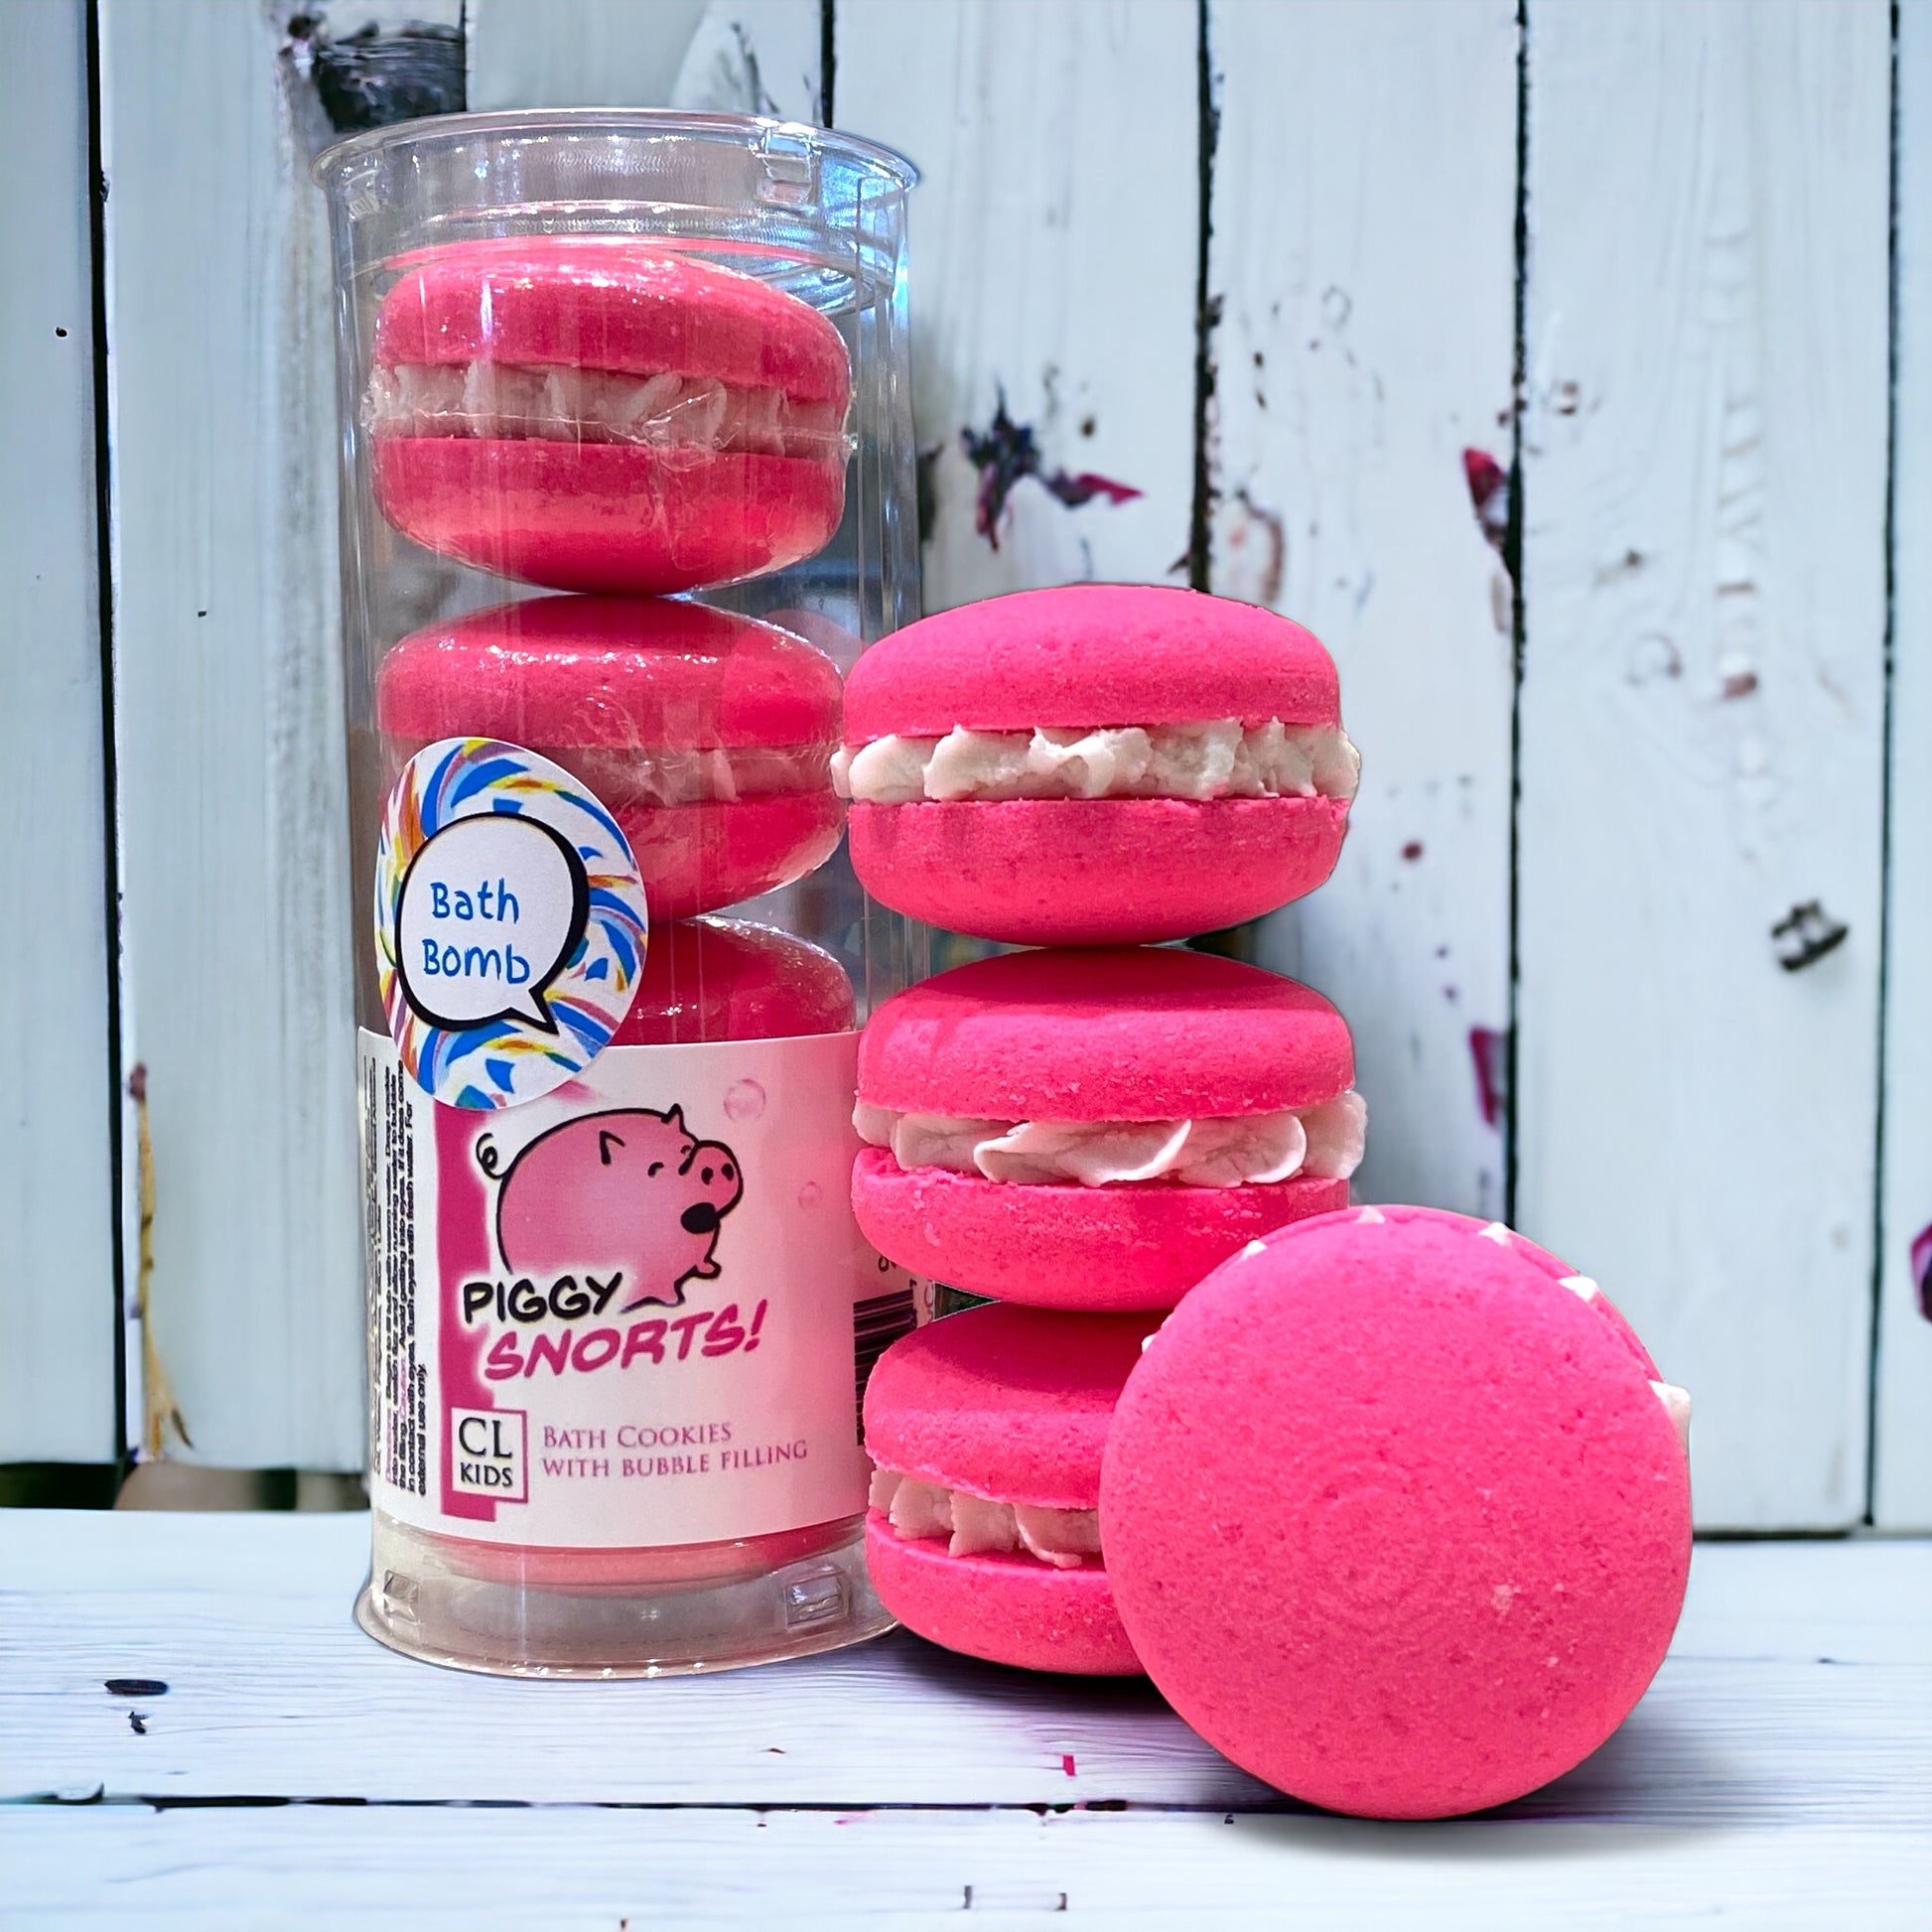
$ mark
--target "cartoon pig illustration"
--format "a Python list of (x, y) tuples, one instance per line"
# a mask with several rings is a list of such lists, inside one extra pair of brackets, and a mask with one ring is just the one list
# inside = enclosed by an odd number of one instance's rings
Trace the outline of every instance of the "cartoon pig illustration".
[(501, 1178), (497, 1207), (497, 1237), (505, 1263), (520, 1274), (541, 1275), (604, 1265), (623, 1268), (622, 1310), (650, 1303), (681, 1305), (685, 1281), (718, 1276), (713, 1250), (722, 1219), (740, 1200), (744, 1186), (738, 1159), (728, 1145), (693, 1138), (676, 1107), (667, 1112), (615, 1110), (577, 1118), (541, 1134), (518, 1153)]

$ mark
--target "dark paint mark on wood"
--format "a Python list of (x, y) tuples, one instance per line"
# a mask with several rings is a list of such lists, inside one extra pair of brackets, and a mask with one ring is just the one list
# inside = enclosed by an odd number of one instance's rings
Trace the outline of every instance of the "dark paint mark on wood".
[(1608, 565), (1597, 569), (1593, 575), (1593, 584), (1599, 588), (1604, 587), (1642, 569), (1646, 561), (1644, 554), (1632, 547), (1626, 549), (1620, 558)]
[(311, 79), (333, 130), (344, 135), (415, 118), (463, 110), (467, 103), (465, 32), (459, 27), (414, 22), (386, 34), (371, 23), (341, 39), (332, 38), (323, 14), (293, 15), (287, 26), (289, 51), (297, 69)]
[(145, 1714), (131, 1710), (128, 1714), (129, 1728), (137, 1735), (147, 1735), (147, 1728)]
[(1423, 842), (1419, 840), (1410, 840), (1401, 849), (1401, 857), (1406, 861), (1413, 862), (1421, 860), (1425, 850)]
[[(1034, 478), (1061, 503), (1074, 508), (1102, 496), (1115, 505), (1142, 495), (1138, 488), (1092, 473), (1046, 472), (1032, 426), (1012, 420), (1003, 390), (999, 395), (995, 415), (985, 431), (962, 428), (961, 446), (979, 474), (975, 510), (975, 529), (996, 552), (999, 547), (999, 527), (1013, 489), (1025, 479)], [(922, 536), (927, 524), (921, 504)]]
[(1919, 1311), (1925, 1319), (1932, 1320), (1932, 1224), (1927, 1224), (1913, 1240), (1909, 1248), (1910, 1273), (1916, 1289)]
[(1506, 1033), (1490, 1028), (1471, 1027), (1468, 1037), (1476, 1078), (1479, 1109), (1485, 1125), (1493, 1128), (1501, 1125), (1507, 1108), (1508, 1042)]
[(1746, 669), (1733, 671), (1725, 676), (1722, 687), (1722, 697), (1725, 700), (1734, 700), (1753, 694), (1758, 689), (1759, 679), (1754, 671)]
[(1510, 493), (1508, 475), (1492, 455), (1475, 448), (1464, 448), (1462, 458), (1466, 483), (1479, 526), (1486, 541), (1501, 554), (1504, 550), (1509, 527)]
[(1778, 962), (1787, 972), (1794, 972), (1809, 967), (1836, 949), (1849, 935), (1849, 927), (1823, 910), (1820, 900), (1813, 900), (1793, 905), (1789, 913), (1770, 929)]
[(148, 1678), (111, 1678), (104, 1681), (104, 1689), (111, 1697), (151, 1699), (167, 1695), (170, 1688), (165, 1681)]

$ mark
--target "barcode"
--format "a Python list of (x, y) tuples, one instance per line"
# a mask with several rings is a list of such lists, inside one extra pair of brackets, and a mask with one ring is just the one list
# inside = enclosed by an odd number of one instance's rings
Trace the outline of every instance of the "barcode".
[(913, 1288), (907, 1287), (857, 1302), (854, 1306), (855, 1355), (855, 1399), (858, 1440), (863, 1443), (863, 1404), (867, 1385), (876, 1362), (893, 1342), (913, 1331), (917, 1320)]

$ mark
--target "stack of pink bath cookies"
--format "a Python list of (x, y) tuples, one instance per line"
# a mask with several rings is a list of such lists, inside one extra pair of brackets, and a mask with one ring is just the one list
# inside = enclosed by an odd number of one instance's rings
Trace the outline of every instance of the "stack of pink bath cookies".
[[(677, 595), (759, 577), (807, 560), (833, 541), (844, 511), (852, 364), (837, 326), (806, 303), (764, 282), (638, 239), (595, 234), (475, 239), (425, 250), (400, 262), (375, 316), (372, 377), (362, 402), (374, 499), (389, 526), (436, 556), (550, 595), (517, 597), (417, 628), (388, 647), (374, 673), (374, 730), (389, 784), (429, 746), (493, 740), (510, 769), (536, 755), (577, 780), (624, 834), (650, 919), (635, 994), (602, 1049), (845, 1034), (856, 1021), (853, 985), (841, 961), (792, 934), (744, 916), (743, 903), (809, 875), (838, 849), (845, 813), (830, 778), (840, 734), (841, 678), (832, 657), (798, 633)], [(665, 1548), (638, 1522), (638, 1545), (564, 1547), (442, 1537), (442, 1560), (461, 1575), (550, 1588), (608, 1591), (727, 1578), (825, 1548), (823, 1526)]]
[(1218, 1263), (1277, 1228), (1344, 1206), (1365, 1130), (1346, 1023), (1320, 994), (1248, 964), (1164, 943), (1251, 920), (1321, 885), (1337, 859), (1359, 763), (1340, 724), (1334, 664), (1312, 634), (1268, 611), (1174, 589), (1088, 586), (1014, 595), (930, 618), (873, 646), (850, 675), (836, 780), (848, 797), (853, 863), (868, 891), (889, 905), (956, 932), (1029, 946), (941, 973), (885, 1003), (861, 1038), (853, 1201), (862, 1230), (893, 1261), (994, 1302), (899, 1342), (875, 1371), (865, 1407), (869, 1449), (878, 1466), (867, 1547), (876, 1587), (900, 1620), (937, 1640), (1005, 1663), (1112, 1673), (1140, 1668), (1114, 1606), (1097, 1540), (1101, 1453), (1115, 1401), (1148, 1333)]
[(841, 1030), (852, 1023), (852, 992), (838, 963), (784, 933), (708, 915), (807, 875), (837, 850), (843, 812), (829, 775), (839, 730), (840, 680), (828, 656), (784, 628), (671, 597), (796, 565), (830, 543), (843, 515), (851, 362), (837, 328), (805, 303), (754, 278), (619, 236), (539, 236), (470, 240), (413, 256), (384, 296), (376, 322), (373, 375), (365, 403), (376, 501), (393, 527), (433, 552), (510, 580), (570, 594), (503, 604), (415, 631), (388, 651), (376, 675), (376, 726), (392, 768), (427, 745), (453, 738), (497, 739), (545, 757), (584, 782), (626, 834), (653, 919), (645, 978), (617, 1043)]
[(1249, 965), (1164, 943), (1258, 916), (1321, 885), (1335, 863), (1357, 775), (1327, 652), (1305, 629), (1263, 611), (1173, 590), (1089, 587), (1009, 597), (925, 621), (874, 647), (851, 675), (836, 769), (860, 879), (885, 903), (956, 931), (1032, 947), (952, 969), (885, 1003), (861, 1036), (853, 1200), (862, 1229), (893, 1260), (991, 1300), (900, 1339), (876, 1366), (864, 1407), (875, 1477), (866, 1547), (879, 1594), (905, 1625), (936, 1643), (1000, 1664), (1087, 1673), (1147, 1672), (1187, 1722), (1248, 1770), (1312, 1803), (1383, 1817), (1439, 1816), (1506, 1802), (1570, 1768), (1620, 1724), (1659, 1666), (1682, 1600), (1689, 1554), (1686, 1407), (1595, 1284), (1507, 1228), (1430, 1209), (1348, 1206), (1364, 1126), (1347, 1027), (1321, 995)]

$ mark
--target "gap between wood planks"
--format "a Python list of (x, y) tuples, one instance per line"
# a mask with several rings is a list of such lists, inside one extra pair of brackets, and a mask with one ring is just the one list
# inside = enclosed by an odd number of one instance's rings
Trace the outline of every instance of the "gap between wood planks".
[(1871, 1223), (1870, 1326), (1868, 1343), (1863, 1524), (1874, 1525), (1879, 1456), (1880, 1363), (1887, 1231), (1885, 1223), (1888, 1084), (1887, 1065), (1890, 945), (1892, 925), (1892, 805), (1895, 762), (1894, 728), (1894, 667), (1896, 617), (1896, 495), (1898, 443), (1900, 227), (1900, 0), (1893, 0), (1890, 9), (1890, 65), (1887, 261), (1886, 468), (1883, 514), (1883, 622), (1881, 647), (1879, 896), (1875, 1047), (1877, 1068)]
[[(1341, 1817), (1284, 1795), (1276, 1801), (1230, 1809), (1226, 1806), (1104, 1799), (1055, 1803), (997, 1800), (980, 1801), (855, 1802), (792, 1800), (559, 1800), (437, 1798), (371, 1798), (360, 1796), (291, 1796), (255, 1793), (171, 1795), (108, 1791), (102, 1786), (81, 1794), (46, 1792), (0, 1802), (5, 1806), (69, 1810), (135, 1808), (159, 1813), (194, 1810), (250, 1810), (294, 1808), (396, 1810), (506, 1810), (553, 1812), (608, 1811), (652, 1814), (796, 1814), (843, 1816), (870, 1813), (948, 1816), (990, 1813), (1029, 1813), (1040, 1818), (1080, 1813), (1156, 1816), (1219, 1817), (1227, 1824), (1239, 1819), (1291, 1816), (1329, 1818)], [(1505, 1826), (1523, 1822), (1511, 1812), (1499, 1811), (1468, 1820)]]
[(90, 324), (93, 358), (93, 443), (96, 617), (99, 631), (103, 809), (103, 910), (108, 1153), (110, 1279), (114, 1340), (108, 1441), (115, 1489), (125, 1480), (131, 1461), (127, 1425), (129, 1384), (126, 1355), (124, 1130), (121, 885), (116, 716), (109, 345), (105, 212), (109, 185), (104, 166), (99, 6), (92, 0), (85, 8), (85, 60)]
[(1511, 677), (1508, 894), (1506, 951), (1506, 1028), (1502, 1118), (1503, 1221), (1515, 1225), (1518, 1193), (1518, 1060), (1520, 961), (1520, 827), (1522, 788), (1522, 701), (1527, 639), (1523, 565), (1524, 509), (1523, 425), (1526, 399), (1529, 232), (1529, 0), (1517, 0), (1516, 178), (1513, 242), (1514, 248), (1513, 332), (1507, 518), (1501, 558), (1511, 589)]

